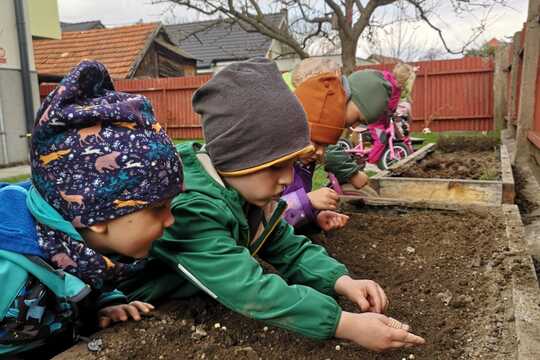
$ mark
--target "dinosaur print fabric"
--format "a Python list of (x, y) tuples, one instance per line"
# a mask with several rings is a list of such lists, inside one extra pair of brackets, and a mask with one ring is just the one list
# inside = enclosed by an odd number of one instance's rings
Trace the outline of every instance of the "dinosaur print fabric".
[[(75, 228), (83, 228), (120, 217), (177, 195), (182, 190), (182, 166), (171, 140), (156, 120), (150, 101), (144, 96), (115, 91), (112, 81), (104, 65), (95, 61), (81, 61), (47, 97), (41, 106), (33, 129), (31, 160), (33, 184), (45, 201), (58, 211), (64, 219), (72, 223)], [(39, 244), (52, 262), (98, 288), (107, 280), (114, 279), (129, 273), (129, 269), (98, 254), (78, 240), (71, 239), (65, 234), (41, 224), (38, 228)]]

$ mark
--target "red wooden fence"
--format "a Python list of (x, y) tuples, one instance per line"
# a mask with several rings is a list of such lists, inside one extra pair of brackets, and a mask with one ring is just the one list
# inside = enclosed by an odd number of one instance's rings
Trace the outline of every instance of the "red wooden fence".
[[(493, 63), (482, 58), (467, 57), (462, 59), (418, 62), (413, 65), (420, 66), (413, 92), (413, 130), (420, 130), (428, 125), (433, 131), (464, 130), (493, 130)], [(146, 96), (152, 101), (157, 118), (166, 129), (171, 137), (180, 139), (203, 138), (198, 116), (192, 111), (191, 100), (193, 92), (211, 78), (208, 74), (199, 76), (140, 80), (116, 80), (115, 85), (117, 90), (132, 93), (139, 93)], [(54, 88), (55, 84), (41, 84), (40, 92), (42, 99)], [(359, 68), (391, 69), (394, 65), (373, 65)]]
[[(179, 139), (197, 139), (202, 138), (202, 132), (198, 115), (192, 110), (191, 99), (194, 92), (212, 77), (209, 75), (198, 75), (200, 76), (168, 78), (152, 79), (114, 80), (116, 90), (131, 93), (136, 93), (141, 94), (149, 98), (152, 103), (156, 117), (172, 138)], [(52, 91), (57, 84), (41, 84), (40, 89), (40, 93), (42, 100), (51, 91)]]
[[(411, 64), (420, 67), (413, 89), (412, 106), (413, 119), (412, 130), (417, 131), (427, 127), (434, 131), (481, 130), (493, 130), (493, 81), (494, 65), (491, 60), (479, 57), (466, 57), (461, 59), (416, 62)], [(357, 69), (364, 69), (391, 70), (395, 64), (377, 64), (357, 67)]]

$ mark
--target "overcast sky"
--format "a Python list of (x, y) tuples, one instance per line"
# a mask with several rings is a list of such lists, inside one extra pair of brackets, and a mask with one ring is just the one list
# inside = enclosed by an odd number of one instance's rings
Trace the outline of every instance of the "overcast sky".
[[(159, 21), (175, 19), (180, 22), (191, 21), (202, 19), (199, 15), (181, 8), (177, 7), (171, 12), (168, 4), (152, 4), (152, 0), (58, 0), (61, 21), (72, 22), (99, 20), (107, 26), (115, 26), (132, 24), (142, 19), (144, 22)], [(490, 14), (485, 33), (477, 41), (478, 45), (492, 38), (505, 39), (521, 29), (523, 23), (526, 19), (528, 0), (508, 0), (509, 5), (514, 9), (507, 8), (494, 10)], [(446, 9), (437, 9), (439, 17), (432, 20), (443, 29), (449, 44), (452, 48), (459, 48), (470, 38), (472, 24), (478, 23), (478, 19), (484, 17), (485, 13), (481, 12), (470, 14), (462, 18), (456, 18)], [(408, 31), (412, 38), (415, 46), (421, 48), (441, 46), (436, 33), (423, 24), (407, 25), (401, 31)], [(385, 31), (389, 34), (381, 33), (379, 36), (383, 44), (396, 43), (390, 29)], [(365, 46), (359, 46), (359, 56), (364, 56), (371, 50)], [(396, 14), (390, 13), (390, 17)]]

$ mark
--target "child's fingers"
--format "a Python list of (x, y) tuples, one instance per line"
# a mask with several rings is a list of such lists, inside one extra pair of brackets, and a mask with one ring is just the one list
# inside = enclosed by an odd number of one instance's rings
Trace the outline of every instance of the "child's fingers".
[(138, 310), (144, 313), (147, 313), (154, 309), (153, 305), (151, 305), (151, 304), (139, 301), (134, 301), (129, 304), (135, 306)]
[(332, 199), (336, 201), (340, 200), (339, 199), (339, 196), (336, 191), (335, 191), (331, 189), (329, 189), (330, 191), (328, 192), (328, 196)]
[(378, 285), (374, 282), (369, 282), (366, 286), (366, 290), (370, 300), (370, 304), (374, 311), (374, 312), (381, 313), (384, 307), (384, 301), (380, 294), (378, 289)]
[(342, 227), (346, 225), (349, 219), (349, 217), (345, 215), (341, 214), (340, 213), (339, 219)]
[(337, 201), (328, 200), (327, 203), (328, 208), (331, 210), (336, 210), (337, 208)]
[(382, 304), (381, 312), (387, 311), (386, 310), (387, 308), (389, 303), (388, 299), (383, 289), (377, 283), (377, 286), (376, 286), (380, 296)]
[(359, 297), (361, 298), (357, 299), (357, 303), (360, 308), (361, 311), (364, 312), (369, 310), (370, 306), (369, 302), (363, 297)]
[(126, 321), (127, 319), (127, 315), (122, 305), (118, 305), (120, 306), (115, 306), (107, 308), (106, 308), (101, 312), (105, 317), (109, 317), (112, 321)]
[(425, 344), (425, 340), (421, 337), (404, 330), (395, 330), (395, 331), (392, 335), (393, 338), (398, 341), (409, 344), (414, 345), (420, 345)]
[(133, 305), (127, 305), (124, 307), (125, 309), (133, 319), (137, 321), (141, 319), (138, 309)]

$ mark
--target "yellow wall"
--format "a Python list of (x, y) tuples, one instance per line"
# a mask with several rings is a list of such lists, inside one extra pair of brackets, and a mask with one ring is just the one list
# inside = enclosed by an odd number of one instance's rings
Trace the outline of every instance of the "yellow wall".
[(61, 33), (57, 0), (27, 0), (29, 11), (29, 20), (32, 36), (44, 38), (57, 39), (61, 39)]

